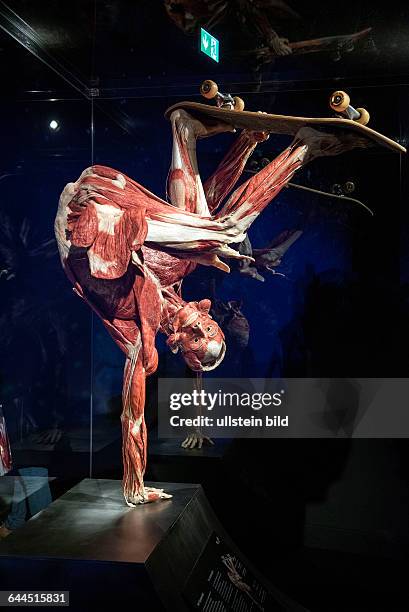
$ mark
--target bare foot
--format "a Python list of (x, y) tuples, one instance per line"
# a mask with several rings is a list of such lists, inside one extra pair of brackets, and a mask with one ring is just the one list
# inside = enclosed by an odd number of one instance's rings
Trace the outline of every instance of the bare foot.
[(209, 118), (204, 121), (197, 119), (182, 109), (174, 110), (170, 118), (172, 122), (176, 124), (178, 130), (185, 130), (184, 138), (199, 139), (208, 137), (225, 132), (236, 132), (235, 128), (231, 125), (227, 123)]
[(125, 500), (128, 506), (133, 507), (143, 504), (149, 503), (157, 501), (161, 499), (171, 499), (173, 496), (170, 494), (165, 493), (163, 489), (151, 487), (144, 487), (144, 491), (139, 495), (133, 498), (129, 498), (125, 497)]
[[(252, 144), (260, 143), (265, 141), (269, 139), (269, 133), (264, 131), (254, 131), (246, 129), (242, 131), (245, 134)], [(263, 114), (267, 114), (266, 112), (262, 111), (258, 111), (258, 113)]]
[(374, 145), (366, 138), (352, 132), (344, 132), (340, 130), (332, 132), (327, 131), (325, 132), (314, 129), (310, 127), (304, 127), (299, 130), (295, 136), (295, 142), (307, 145), (307, 152), (304, 158), (304, 164), (318, 157), (329, 156), (334, 156), (356, 148), (366, 148)]

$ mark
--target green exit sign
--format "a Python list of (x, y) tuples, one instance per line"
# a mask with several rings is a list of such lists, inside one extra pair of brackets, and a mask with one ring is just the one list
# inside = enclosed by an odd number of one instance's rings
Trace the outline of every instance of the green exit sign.
[(219, 63), (219, 41), (209, 33), (201, 27), (201, 51), (215, 61)]

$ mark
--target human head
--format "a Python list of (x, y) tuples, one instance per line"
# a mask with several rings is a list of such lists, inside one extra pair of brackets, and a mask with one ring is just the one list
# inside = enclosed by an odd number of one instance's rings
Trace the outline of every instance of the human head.
[(179, 309), (173, 319), (172, 323), (173, 333), (168, 337), (167, 344), (175, 354), (180, 349), (183, 357), (189, 367), (196, 372), (213, 370), (220, 364), (224, 357), (226, 348), (223, 332), (209, 314), (211, 303), (207, 298), (198, 302), (189, 302)]

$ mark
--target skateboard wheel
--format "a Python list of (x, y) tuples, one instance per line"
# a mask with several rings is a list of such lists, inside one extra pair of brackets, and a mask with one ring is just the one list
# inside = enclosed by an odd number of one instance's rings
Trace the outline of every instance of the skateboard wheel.
[(367, 125), (369, 121), (370, 117), (370, 116), (367, 110), (363, 108), (359, 108), (355, 109), (360, 113), (360, 116), (357, 120), (356, 118), (356, 122), (361, 124), (362, 125)]
[(245, 104), (242, 98), (235, 96), (233, 97), (234, 103), (234, 110), (238, 111), (242, 111), (244, 109), (245, 105)]
[(350, 103), (350, 99), (349, 95), (345, 92), (341, 91), (336, 91), (331, 95), (330, 100), (330, 107), (334, 110), (338, 112), (342, 112), (346, 110)]
[(210, 80), (204, 80), (200, 87), (200, 92), (202, 96), (208, 99), (212, 99), (213, 98), (217, 95), (218, 91), (218, 87), (216, 83), (214, 81)]

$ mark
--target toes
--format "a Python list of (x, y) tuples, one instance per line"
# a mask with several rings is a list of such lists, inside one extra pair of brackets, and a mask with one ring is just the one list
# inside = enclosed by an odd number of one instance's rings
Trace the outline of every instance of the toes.
[(172, 498), (172, 495), (170, 494), (165, 493), (163, 489), (156, 488), (150, 487), (146, 487), (145, 490), (145, 494), (147, 498), (147, 503), (156, 501), (160, 499), (168, 499)]

